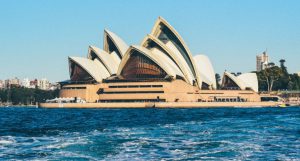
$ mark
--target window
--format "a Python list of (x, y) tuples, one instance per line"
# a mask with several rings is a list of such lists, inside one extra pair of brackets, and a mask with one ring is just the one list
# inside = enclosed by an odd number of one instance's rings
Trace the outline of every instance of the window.
[(230, 78), (227, 76), (226, 75), (223, 83), (224, 84), (223, 89), (226, 90), (241, 90), (241, 88), (235, 83), (237, 82), (235, 82)]
[(105, 92), (102, 91), (102, 93), (97, 93), (100, 94), (136, 94), (140, 93), (147, 94), (160, 93), (164, 93), (164, 91), (111, 91), (107, 92), (103, 91)]
[(120, 58), (122, 58), (122, 55), (121, 55), (119, 50), (118, 49), (109, 36), (106, 36), (107, 42), (109, 49), (108, 47), (109, 53), (111, 53), (115, 51), (119, 57)]
[(136, 50), (135, 52), (131, 54), (131, 56), (124, 67), (121, 73), (122, 76), (127, 80), (153, 80), (164, 79), (167, 75), (167, 73), (159, 66), (154, 62), (145, 56), (141, 54), (139, 54)]
[(100, 100), (97, 102), (106, 102), (104, 103), (111, 102), (166, 102), (166, 99), (120, 99), (116, 100)]
[(81, 89), (86, 89), (86, 87), (64, 87), (61, 89), (73, 90), (75, 90), (78, 89), (76, 90)]
[(82, 82), (95, 82), (94, 78), (85, 70), (80, 66), (74, 62), (72, 61), (71, 60), (70, 66), (70, 70), (71, 72), (70, 77), (71, 81), (77, 82), (75, 81)]
[(200, 89), (205, 90), (209, 90), (209, 86), (210, 87), (207, 83), (203, 82), (202, 83), (202, 88)]
[(274, 102), (278, 102), (279, 101), (278, 97), (261, 97), (261, 101), (264, 102), (273, 101)]
[(109, 88), (152, 88), (150, 87), (155, 88), (161, 88), (164, 86), (162, 85), (131, 85), (125, 86), (121, 85), (123, 86), (109, 86)]

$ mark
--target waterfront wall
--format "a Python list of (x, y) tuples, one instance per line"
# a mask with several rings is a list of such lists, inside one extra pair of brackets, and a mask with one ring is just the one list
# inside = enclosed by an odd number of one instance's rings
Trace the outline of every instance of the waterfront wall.
[(175, 80), (170, 82), (127, 82), (111, 83), (91, 84), (81, 85), (83, 84), (66, 85), (61, 89), (60, 94), (60, 98), (73, 97), (79, 97), (89, 103), (102, 102), (152, 102), (157, 99), (163, 100), (163, 102), (241, 102), (260, 102), (260, 95), (255, 92), (251, 90), (201, 90), (194, 86), (190, 85), (185, 82), (181, 80)]
[(228, 107), (277, 107), (282, 103), (276, 102), (147, 102), (149, 103), (144, 102), (142, 103), (41, 103), (38, 107), (45, 108), (209, 108)]

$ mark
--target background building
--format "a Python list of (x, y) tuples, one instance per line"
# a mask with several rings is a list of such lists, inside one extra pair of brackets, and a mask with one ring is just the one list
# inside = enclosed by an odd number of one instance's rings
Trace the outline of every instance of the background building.
[(3, 80), (0, 80), (0, 89), (2, 89), (6, 86), (5, 85)]
[(38, 88), (44, 90), (55, 90), (60, 88), (60, 85), (57, 83), (51, 83), (45, 78), (38, 80), (40, 79), (36, 79), (30, 80), (29, 78), (25, 78), (21, 80), (16, 77), (12, 79), (0, 80), (0, 89), (5, 89), (13, 87), (17, 87), (17, 88), (21, 87), (26, 88), (33, 88), (31, 89)]
[(269, 63), (269, 56), (268, 56), (266, 51), (264, 51), (261, 55), (257, 55), (256, 58), (256, 71), (258, 71), (258, 72), (268, 67)]
[(24, 78), (22, 81), (21, 86), (26, 88), (30, 88), (30, 80), (28, 78)]
[(60, 89), (60, 85), (57, 83), (50, 83), (49, 86), (48, 90), (53, 90)]
[(4, 85), (5, 83), (5, 88), (8, 88), (14, 86), (15, 87), (19, 87), (20, 85), (20, 80), (16, 77), (12, 79), (9, 79), (5, 80)]
[(45, 79), (41, 79), (37, 81), (37, 84), (38, 88), (44, 90), (48, 90), (50, 85), (49, 81), (48, 80), (44, 78)]
[(31, 80), (30, 83), (30, 87), (35, 88), (37, 87), (38, 81), (37, 79), (33, 79), (35, 80)]

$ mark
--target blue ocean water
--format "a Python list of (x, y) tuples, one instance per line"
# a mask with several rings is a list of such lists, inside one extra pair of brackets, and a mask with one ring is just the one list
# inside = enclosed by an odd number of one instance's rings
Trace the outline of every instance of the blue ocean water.
[(300, 160), (300, 107), (294, 108), (228, 108), (206, 109), (49, 109), (27, 108), (0, 108), (0, 160)]

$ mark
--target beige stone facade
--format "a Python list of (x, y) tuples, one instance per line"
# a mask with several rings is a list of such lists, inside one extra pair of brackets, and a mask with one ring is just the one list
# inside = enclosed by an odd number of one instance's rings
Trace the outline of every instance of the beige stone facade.
[(132, 82), (110, 83), (91, 84), (81, 85), (80, 84), (68, 85), (63, 86), (60, 92), (60, 98), (74, 97), (78, 97), (85, 100), (89, 103), (101, 102), (105, 103), (106, 102), (260, 102), (260, 95), (250, 90), (200, 90), (196, 87), (188, 84), (181, 80), (175, 80), (170, 82)]

